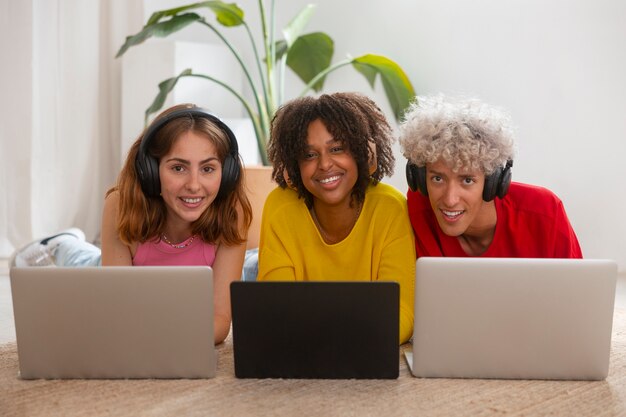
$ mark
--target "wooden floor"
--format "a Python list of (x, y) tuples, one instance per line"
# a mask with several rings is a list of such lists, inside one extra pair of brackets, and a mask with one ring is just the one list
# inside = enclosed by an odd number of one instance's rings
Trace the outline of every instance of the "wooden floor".
[[(8, 264), (7, 259), (0, 259), (0, 344), (16, 340), (15, 333), (10, 286)], [(626, 308), (626, 273), (622, 272), (618, 278), (615, 306), (617, 308)]]

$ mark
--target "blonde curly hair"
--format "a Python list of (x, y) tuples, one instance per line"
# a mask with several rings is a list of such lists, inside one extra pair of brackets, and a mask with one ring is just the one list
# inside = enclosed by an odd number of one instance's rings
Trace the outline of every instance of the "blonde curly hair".
[(502, 110), (484, 103), (479, 100), (456, 97), (449, 97), (442, 94), (431, 96), (417, 97), (405, 114), (404, 119), (400, 126), (400, 143), (403, 155), (412, 163), (420, 167), (443, 158), (454, 172), (464, 169), (471, 170), (479, 169), (488, 176), (499, 167), (504, 166), (507, 160), (512, 160), (515, 152), (514, 136), (509, 115)]

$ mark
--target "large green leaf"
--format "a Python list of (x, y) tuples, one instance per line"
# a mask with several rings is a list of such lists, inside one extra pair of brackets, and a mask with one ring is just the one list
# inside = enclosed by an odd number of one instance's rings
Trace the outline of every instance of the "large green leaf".
[(154, 113), (158, 111), (162, 108), (165, 101), (168, 95), (173, 89), (176, 85), (178, 81), (181, 77), (188, 76), (192, 74), (192, 70), (188, 68), (188, 69), (183, 70), (180, 74), (175, 77), (167, 79), (158, 84), (159, 92), (150, 106), (145, 112), (145, 120), (147, 121), (149, 116)]
[[(315, 32), (298, 37), (289, 50), (287, 54), (287, 64), (299, 77), (305, 84), (309, 83), (315, 76), (325, 69), (329, 67), (331, 62), (334, 51), (334, 42), (327, 34), (320, 32)], [(313, 88), (317, 93), (322, 89), (325, 78), (322, 78), (314, 84)]]
[[(181, 13), (189, 10), (201, 8), (208, 8), (214, 12), (219, 23), (227, 27), (238, 26), (244, 23), (244, 12), (234, 3), (228, 4), (221, 1), (206, 1), (180, 7), (154, 12), (146, 24), (140, 32), (126, 38), (125, 42), (117, 53), (116, 57), (123, 55), (130, 47), (142, 43), (150, 37), (165, 37), (184, 28), (194, 22), (205, 19), (196, 13)], [(172, 17), (167, 20), (161, 20), (168, 17)]]
[(158, 37), (165, 37), (184, 28), (192, 23), (204, 18), (194, 13), (189, 13), (175, 16), (168, 20), (145, 26), (139, 33), (127, 37), (125, 42), (117, 53), (116, 58), (122, 55), (132, 46), (142, 43), (149, 38), (153, 36)]
[(306, 25), (310, 19), (313, 13), (316, 6), (312, 4), (309, 4), (295, 16), (283, 30), (283, 34), (288, 47), (291, 47), (295, 41), (299, 38)]
[(408, 77), (404, 71), (398, 64), (386, 57), (380, 55), (368, 54), (353, 59), (352, 63), (355, 69), (364, 75), (373, 89), (377, 74), (380, 75), (386, 95), (397, 121), (401, 120), (406, 110), (415, 96), (414, 89)]
[(206, 1), (191, 4), (175, 8), (154, 12), (151, 16), (146, 25), (147, 26), (151, 25), (160, 21), (162, 18), (177, 15), (182, 12), (200, 8), (210, 8), (216, 15), (218, 22), (227, 27), (236, 26), (243, 24), (244, 12), (234, 3), (225, 3), (221, 1)]

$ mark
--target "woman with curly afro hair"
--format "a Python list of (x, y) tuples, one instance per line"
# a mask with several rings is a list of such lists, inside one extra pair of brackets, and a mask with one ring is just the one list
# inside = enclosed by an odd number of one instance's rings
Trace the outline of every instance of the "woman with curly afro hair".
[(414, 241), (404, 196), (392, 186), (378, 182), (385, 176), (393, 174), (394, 160), (391, 147), (393, 140), (392, 130), (384, 115), (374, 102), (365, 96), (355, 93), (337, 93), (315, 97), (306, 97), (293, 100), (280, 108), (273, 119), (268, 154), (273, 166), (273, 179), (280, 185), (267, 197), (262, 219), (259, 255), (259, 281), (309, 281), (318, 280), (341, 281), (395, 281), (400, 283), (400, 343), (406, 342), (412, 333), (415, 261)]

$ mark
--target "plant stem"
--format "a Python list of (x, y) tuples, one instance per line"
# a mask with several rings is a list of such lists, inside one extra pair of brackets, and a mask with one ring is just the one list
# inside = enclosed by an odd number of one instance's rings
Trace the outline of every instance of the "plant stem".
[[(271, 60), (272, 65), (274, 65), (276, 61), (275, 29), (275, 1), (271, 0), (270, 5), (270, 16), (269, 49), (270, 51), (269, 58), (267, 58)], [(281, 91), (277, 91), (277, 87), (276, 78), (273, 72), (268, 72), (268, 77), (270, 84), (271, 91), (278, 95), (272, 95), (272, 97), (275, 97), (275, 102), (273, 103), (276, 107), (271, 108), (270, 114), (274, 114), (275, 108), (282, 103), (282, 96)]]
[(285, 90), (284, 92), (285, 86), (285, 78), (286, 68), (287, 54), (284, 54), (281, 58), (280, 62), (279, 77), (279, 81), (278, 85), (280, 86), (278, 102), (280, 105), (283, 101), (285, 96)]
[[(270, 91), (264, 90), (268, 122), (269, 125), (269, 115), (274, 113), (275, 106), (274, 102), (273, 69), (273, 56), (271, 53), (271, 35), (268, 31), (267, 20), (263, 0), (258, 0), (262, 30), (263, 45), (265, 52), (265, 60), (266, 72), (264, 77), (264, 75), (260, 65), (261, 60), (256, 47), (252, 34), (248, 31), (253, 48), (262, 81), (264, 88), (266, 85), (265, 80), (265, 76), (267, 77), (267, 87)], [(272, 11), (271, 18), (273, 22), (273, 9)]]
[[(263, 142), (262, 145), (265, 146), (265, 139), (268, 135), (269, 129), (269, 124), (266, 105), (264, 106), (259, 99), (258, 91), (247, 68), (238, 52), (234, 48), (230, 42), (223, 36), (223, 34), (212, 25), (208, 23), (204, 20), (200, 20), (199, 23), (203, 24), (213, 31), (225, 44), (229, 49), (238, 62), (245, 76), (248, 81), (255, 99), (256, 106), (258, 110), (258, 118), (262, 132), (264, 132), (262, 136), (257, 136), (258, 142)], [(249, 29), (246, 24), (247, 32), (251, 36)], [(261, 76), (262, 86), (265, 87), (263, 80)], [(258, 54), (255, 47), (255, 53), (258, 57)], [(262, 157), (266, 153), (262, 152)]]
[(269, 115), (273, 108), (271, 96), (270, 98), (269, 94), (268, 89), (264, 73), (261, 66), (261, 62), (257, 47), (249, 27), (245, 22), (244, 24), (245, 28), (251, 43), (257, 67), (261, 81), (262, 91), (263, 91), (264, 99), (265, 106), (260, 108), (260, 116), (262, 120), (263, 125), (269, 127)]

